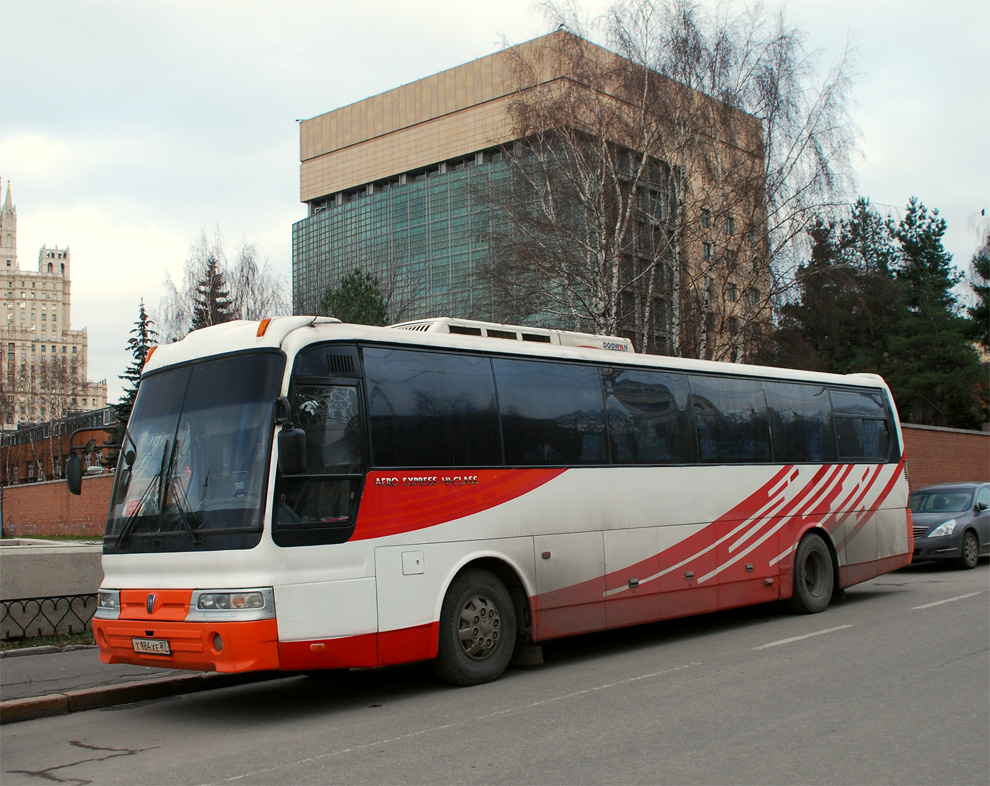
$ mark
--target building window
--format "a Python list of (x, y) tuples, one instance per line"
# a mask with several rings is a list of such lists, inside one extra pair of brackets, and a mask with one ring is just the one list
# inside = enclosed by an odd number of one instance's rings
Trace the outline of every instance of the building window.
[(734, 283), (729, 283), (726, 290), (727, 298), (727, 302), (736, 302), (738, 299), (738, 286)]
[(712, 260), (712, 256), (713, 248), (711, 243), (703, 243), (703, 261), (709, 264)]
[(734, 234), (734, 220), (732, 216), (727, 216), (725, 220), (725, 234), (730, 236)]
[(702, 209), (700, 215), (700, 220), (702, 228), (711, 228), (711, 211), (708, 209)]

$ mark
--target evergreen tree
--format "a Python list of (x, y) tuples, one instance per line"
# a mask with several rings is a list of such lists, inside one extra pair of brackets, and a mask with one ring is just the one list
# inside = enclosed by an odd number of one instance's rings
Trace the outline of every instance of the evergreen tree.
[(119, 378), (125, 382), (126, 386), (120, 399), (114, 406), (114, 412), (117, 423), (114, 440), (117, 444), (122, 442), (140, 383), (141, 374), (151, 348), (156, 344), (157, 334), (153, 328), (153, 322), (149, 317), (142, 298), (140, 302), (138, 318), (127, 342), (127, 348), (131, 355), (131, 363)]
[(888, 225), (861, 199), (851, 218), (838, 225), (818, 222), (810, 232), (812, 241), (811, 260), (796, 272), (797, 301), (782, 306), (780, 323), (768, 346), (761, 354), (761, 360), (767, 363), (835, 373), (866, 371), (881, 372), (887, 365), (887, 342), (896, 314), (905, 306), (889, 269), (894, 254)]
[(204, 272), (197, 285), (191, 330), (196, 330), (201, 328), (224, 323), (236, 318), (234, 307), (223, 273), (216, 257), (211, 254), (207, 258)]
[(812, 259), (797, 272), (798, 301), (783, 307), (780, 325), (762, 359), (768, 363), (840, 373), (871, 372), (882, 374), (891, 387), (902, 421), (938, 426), (977, 427), (984, 417), (987, 383), (976, 353), (969, 341), (970, 323), (962, 317), (952, 288), (960, 279), (942, 242), (946, 222), (912, 197), (903, 220), (897, 224), (878, 215), (865, 199), (858, 202), (850, 217), (836, 226), (819, 223), (811, 232), (813, 243)]
[(355, 270), (341, 279), (337, 288), (328, 288), (320, 302), (323, 313), (337, 318), (344, 322), (360, 324), (383, 326), (387, 323), (387, 309), (378, 278), (370, 273)]
[(904, 218), (893, 231), (900, 251), (894, 277), (902, 289), (906, 304), (892, 330), (889, 345), (891, 356), (897, 360), (886, 374), (904, 421), (929, 425), (974, 428), (981, 423), (980, 392), (986, 385), (977, 354), (969, 341), (970, 327), (953, 290), (963, 276), (951, 266), (951, 257), (942, 244), (947, 223), (934, 211), (930, 212), (915, 198), (911, 198)]
[(924, 205), (913, 196), (909, 202), (905, 216), (893, 230), (893, 235), (899, 246), (898, 260), (895, 274), (897, 279), (906, 283), (910, 308), (917, 311), (933, 308), (954, 310), (957, 305), (952, 289), (961, 279), (961, 274), (952, 268), (951, 257), (942, 244), (947, 222), (935, 210), (929, 213)]
[(968, 308), (968, 313), (972, 323), (972, 334), (985, 352), (990, 353), (990, 235), (988, 235), (982, 248), (977, 251), (972, 260), (972, 267), (971, 286), (975, 296), (975, 304)]
[(850, 219), (841, 222), (840, 235), (837, 242), (838, 256), (843, 263), (855, 266), (860, 269), (885, 275), (889, 275), (897, 260), (897, 250), (894, 240), (894, 226), (890, 219), (885, 219), (870, 206), (869, 199), (861, 197), (856, 200)]

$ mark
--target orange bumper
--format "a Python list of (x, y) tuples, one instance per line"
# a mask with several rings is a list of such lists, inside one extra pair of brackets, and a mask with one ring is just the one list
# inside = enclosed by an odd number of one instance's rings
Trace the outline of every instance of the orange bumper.
[[(275, 670), (279, 667), (277, 626), (275, 619), (243, 622), (185, 622), (119, 619), (113, 620), (93, 619), (93, 630), (103, 663), (125, 663), (155, 667), (224, 672), (237, 672)], [(168, 643), (169, 654), (152, 654), (135, 651), (135, 640), (150, 640)]]

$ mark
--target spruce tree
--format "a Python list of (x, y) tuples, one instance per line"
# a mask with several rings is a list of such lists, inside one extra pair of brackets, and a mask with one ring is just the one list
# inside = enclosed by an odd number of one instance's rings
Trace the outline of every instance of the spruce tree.
[(980, 400), (986, 389), (986, 381), (976, 352), (969, 340), (970, 324), (963, 316), (954, 288), (963, 276), (953, 268), (951, 255), (943, 246), (946, 223), (935, 210), (931, 212), (915, 198), (911, 198), (904, 217), (893, 232), (899, 248), (895, 277), (903, 291), (906, 304), (892, 330), (889, 345), (890, 355), (895, 359), (886, 375), (895, 396), (902, 420), (925, 425), (977, 428), (982, 420)]
[(967, 309), (972, 325), (972, 335), (986, 353), (990, 353), (990, 236), (988, 236), (983, 246), (974, 255), (972, 262), (972, 274), (970, 283), (975, 297), (975, 303)]
[(153, 328), (153, 323), (148, 314), (142, 298), (140, 302), (138, 318), (127, 342), (127, 348), (131, 355), (131, 363), (119, 378), (125, 382), (126, 386), (120, 399), (114, 406), (114, 412), (117, 423), (114, 442), (122, 443), (140, 383), (141, 374), (151, 348), (156, 344), (157, 334)]
[(960, 279), (942, 242), (946, 221), (912, 197), (903, 219), (898, 224), (877, 214), (865, 199), (858, 201), (850, 217), (836, 225), (818, 224), (811, 232), (813, 244), (811, 260), (797, 271), (798, 300), (782, 308), (780, 323), (761, 359), (767, 363), (839, 373), (870, 372), (881, 374), (891, 387), (902, 421), (927, 425), (975, 428), (985, 416), (987, 380), (971, 342), (972, 323), (964, 317), (953, 289)]
[(224, 323), (236, 318), (234, 304), (226, 284), (224, 276), (216, 257), (212, 254), (207, 257), (205, 270), (196, 288), (195, 302), (191, 329), (196, 330), (201, 328)]

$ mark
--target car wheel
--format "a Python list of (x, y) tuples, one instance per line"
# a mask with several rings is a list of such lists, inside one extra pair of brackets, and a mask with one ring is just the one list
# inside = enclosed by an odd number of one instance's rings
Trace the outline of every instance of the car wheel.
[(787, 600), (788, 607), (793, 611), (799, 613), (817, 613), (823, 611), (829, 605), (834, 589), (834, 574), (830, 551), (822, 538), (814, 534), (809, 534), (804, 537), (799, 545), (795, 559), (794, 570), (794, 583), (792, 596)]
[(963, 536), (960, 555), (958, 562), (960, 568), (965, 569), (972, 569), (977, 566), (979, 557), (979, 542), (975, 533), (971, 530), (967, 530)]
[(430, 664), (436, 676), (446, 683), (461, 686), (477, 685), (497, 679), (507, 667), (512, 657), (516, 639), (516, 613), (510, 594), (502, 582), (492, 574), (483, 570), (469, 570), (457, 577), (451, 585), (444, 600), (440, 615), (438, 657)]

